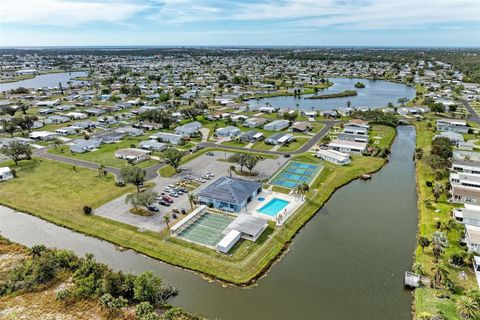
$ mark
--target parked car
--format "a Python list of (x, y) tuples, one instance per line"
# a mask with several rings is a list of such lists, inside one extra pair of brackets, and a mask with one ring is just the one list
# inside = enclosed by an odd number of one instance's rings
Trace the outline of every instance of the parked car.
[(179, 197), (179, 194), (175, 192), (174, 193), (173, 191), (169, 193), (169, 195), (176, 198)]
[(170, 207), (170, 203), (168, 203), (168, 202), (164, 200), (160, 200), (159, 203), (160, 205), (168, 207), (169, 205)]
[(210, 156), (214, 156), (214, 153), (212, 152), (207, 152), (206, 155)]
[(173, 199), (166, 195), (162, 196), (161, 200), (163, 200), (169, 203), (173, 203)]
[(155, 212), (159, 212), (160, 211), (158, 207), (151, 205), (147, 207), (149, 211)]

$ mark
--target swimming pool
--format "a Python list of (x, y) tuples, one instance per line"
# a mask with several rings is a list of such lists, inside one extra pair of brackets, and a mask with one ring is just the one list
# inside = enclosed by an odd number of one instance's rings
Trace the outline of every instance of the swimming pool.
[(258, 212), (269, 216), (274, 217), (286, 207), (289, 203), (289, 201), (284, 200), (276, 198), (273, 198), (273, 199), (259, 209)]

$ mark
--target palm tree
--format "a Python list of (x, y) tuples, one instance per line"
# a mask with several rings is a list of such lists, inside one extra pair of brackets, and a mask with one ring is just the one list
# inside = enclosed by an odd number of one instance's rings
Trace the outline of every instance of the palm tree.
[(480, 316), (480, 308), (477, 302), (471, 297), (465, 296), (461, 296), (457, 302), (455, 303), (457, 312), (458, 312), (461, 317), (465, 319), (472, 319), (476, 318)]
[(167, 226), (168, 230), (169, 228), (170, 230), (169, 223), (171, 219), (170, 215), (166, 214), (168, 215), (164, 215), (163, 218), (164, 221)]
[(230, 165), (228, 172), (229, 172), (229, 176), (232, 177), (232, 172), (235, 171), (236, 168), (235, 165)]
[(440, 197), (444, 190), (443, 186), (441, 184), (437, 183), (435, 183), (432, 188), (433, 195), (435, 199), (435, 202), (437, 202), (439, 197)]
[(420, 236), (419, 239), (419, 244), (422, 248), (422, 254), (424, 251), (425, 247), (428, 247), (429, 246), (431, 242), (429, 238), (425, 236)]
[(443, 248), (448, 246), (448, 240), (443, 232), (435, 231), (432, 236), (433, 250), (433, 254), (435, 259), (435, 263), (438, 263), (438, 261), (441, 255), (444, 251)]
[(53, 144), (54, 148), (56, 149), (60, 146), (62, 145), (62, 141), (59, 139), (54, 139)]
[(106, 165), (102, 164), (98, 167), (98, 176), (100, 177), (104, 177), (106, 175), (105, 166)]
[(198, 200), (198, 198), (195, 194), (191, 193), (188, 194), (188, 198), (192, 211), (194, 208), (194, 207)]
[(442, 263), (440, 263), (432, 267), (432, 272), (434, 272), (434, 286), (438, 288), (439, 287), (441, 286), (442, 281), (446, 281), (444, 280), (448, 279), (448, 275), (449, 273), (447, 267)]

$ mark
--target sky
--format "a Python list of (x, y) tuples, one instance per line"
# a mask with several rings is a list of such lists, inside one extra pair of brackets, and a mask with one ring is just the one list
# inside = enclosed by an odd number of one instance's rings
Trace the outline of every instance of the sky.
[(6, 47), (29, 46), (134, 46), (138, 45), (159, 46), (404, 46), (480, 47), (480, 0), (116, 0), (0, 0), (0, 46)]

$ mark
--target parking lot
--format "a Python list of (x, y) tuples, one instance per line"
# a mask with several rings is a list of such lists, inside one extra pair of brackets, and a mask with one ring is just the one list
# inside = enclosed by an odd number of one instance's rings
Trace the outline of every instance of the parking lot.
[[(188, 212), (190, 208), (187, 194), (183, 194), (176, 198), (171, 198), (175, 201), (168, 207), (161, 206), (157, 202), (155, 205), (161, 210), (152, 216), (146, 217), (135, 215), (129, 212), (131, 206), (125, 203), (125, 195), (114, 200), (95, 210), (95, 214), (114, 220), (141, 228), (156, 231), (160, 231), (166, 227), (163, 219), (163, 215), (171, 213), (173, 208), (184, 209)], [(211, 155), (203, 155), (196, 158), (184, 165), (182, 172), (170, 178), (167, 178), (159, 176), (152, 180), (155, 185), (151, 190), (160, 193), (164, 192), (165, 187), (176, 184), (183, 180), (185, 176), (190, 176), (194, 178), (199, 178), (207, 172), (210, 172), (214, 177), (197, 187), (192, 193), (196, 193), (204, 188), (217, 178), (229, 174), (229, 168), (233, 164), (222, 160), (226, 160), (232, 153), (220, 151), (216, 151)], [(243, 179), (262, 180), (270, 178), (288, 159), (280, 157), (276, 159), (266, 159), (259, 161), (254, 171), (260, 173), (256, 176), (249, 177), (239, 176)], [(237, 176), (233, 171), (232, 176)]]

